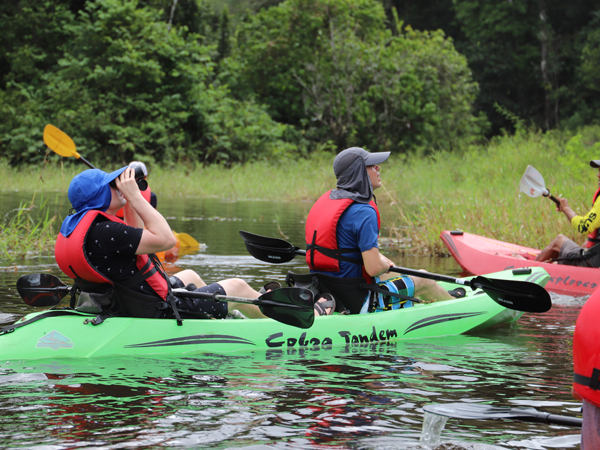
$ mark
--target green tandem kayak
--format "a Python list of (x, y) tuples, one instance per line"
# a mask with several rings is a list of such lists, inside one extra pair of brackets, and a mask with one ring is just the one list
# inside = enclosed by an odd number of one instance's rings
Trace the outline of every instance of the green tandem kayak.
[[(428, 304), (417, 304), (410, 308), (363, 315), (335, 315), (316, 318), (311, 328), (302, 329), (280, 323), (272, 319), (222, 320), (185, 319), (180, 327), (175, 320), (113, 317), (98, 325), (88, 323), (94, 316), (70, 310), (50, 309), (61, 315), (47, 317), (30, 323), (0, 336), (0, 361), (76, 358), (92, 358), (114, 356), (186, 356), (202, 353), (220, 353), (262, 349), (285, 350), (305, 348), (326, 349), (335, 346), (358, 346), (367, 343), (456, 335), (477, 331), (518, 320), (522, 312), (503, 307), (481, 290), (472, 291), (467, 287), (467, 297)], [(544, 287), (550, 277), (543, 268), (533, 267), (529, 273), (506, 271), (486, 275), (492, 279), (528, 281)], [(29, 320), (48, 311), (42, 311), (25, 316), (18, 323)], [(457, 285), (439, 282), (447, 290), (453, 289)]]

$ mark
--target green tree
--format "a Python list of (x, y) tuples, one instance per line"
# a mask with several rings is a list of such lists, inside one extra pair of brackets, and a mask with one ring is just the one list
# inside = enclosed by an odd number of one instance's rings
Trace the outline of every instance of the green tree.
[(541, 128), (548, 129), (557, 127), (563, 119), (573, 115), (581, 105), (581, 98), (576, 76), (582, 47), (585, 36), (582, 32), (590, 21), (593, 2), (589, 0), (577, 0), (573, 2), (554, 0), (496, 2), (492, 0), (453, 0), (457, 20), (465, 37), (457, 41), (457, 49), (467, 57), (475, 79), (482, 89), (477, 103), (491, 118), (495, 132), (504, 127), (509, 127), (509, 119), (500, 115), (493, 105), (497, 104)]
[(592, 24), (592, 28), (587, 37), (587, 39), (581, 55), (582, 61), (581, 69), (583, 81), (589, 89), (600, 92), (600, 10), (594, 14), (595, 18)]
[(41, 140), (42, 130), (46, 123), (51, 122), (75, 138), (78, 148), (99, 164), (106, 162), (128, 163), (132, 158), (166, 163), (184, 160), (204, 163), (241, 161), (263, 157), (289, 147), (279, 139), (285, 132), (285, 126), (274, 123), (261, 107), (251, 100), (239, 101), (232, 98), (227, 88), (212, 86), (215, 46), (200, 45), (200, 37), (189, 33), (186, 27), (174, 27), (169, 32), (162, 10), (143, 6), (134, 0), (99, 0), (88, 3), (77, 21), (65, 26), (72, 39), (63, 45), (63, 53), (54, 69), (43, 74), (37, 86), (14, 86), (0, 93), (2, 112), (12, 118), (0, 125), (3, 149), (13, 163), (39, 160), (46, 149)]
[(414, 32), (410, 27), (395, 37), (386, 29), (384, 9), (375, 0), (289, 0), (276, 7), (263, 11), (241, 26), (235, 56), (229, 63), (229, 71), (222, 77), (237, 93), (257, 96), (257, 100), (268, 105), (273, 117), (279, 121), (298, 127), (313, 144), (330, 141), (338, 148), (354, 145), (366, 146), (372, 149), (407, 149), (427, 143), (432, 147), (453, 147), (459, 138), (478, 134), (481, 122), (473, 116), (471, 106), (477, 91), (464, 58), (455, 51), (451, 41), (444, 38), (443, 33)]

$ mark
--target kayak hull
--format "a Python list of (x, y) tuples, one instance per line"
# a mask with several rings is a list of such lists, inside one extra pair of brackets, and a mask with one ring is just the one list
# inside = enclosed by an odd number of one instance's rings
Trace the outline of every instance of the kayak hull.
[[(482, 275), (486, 273), (525, 267), (543, 267), (551, 277), (545, 287), (548, 291), (570, 296), (589, 296), (600, 284), (600, 269), (546, 263), (534, 261), (535, 256), (539, 254), (540, 250), (496, 240), (464, 232), (443, 231), (440, 236), (446, 246), (456, 261), (466, 272), (476, 275)], [(519, 254), (522, 258), (513, 256)]]
[[(94, 316), (73, 312), (63, 316), (48, 317), (30, 323), (0, 337), (0, 358), (5, 361), (126, 356), (187, 356), (202, 353), (223, 353), (258, 349), (286, 350), (308, 348), (326, 349), (335, 346), (357, 346), (368, 343), (464, 334), (515, 321), (523, 314), (497, 304), (481, 291), (469, 292), (465, 298), (420, 305), (404, 309), (364, 315), (337, 315), (316, 318), (311, 329), (300, 329), (268, 319), (226, 320), (210, 320), (188, 319), (179, 327), (175, 320), (113, 317), (96, 326), (85, 322)], [(497, 279), (533, 280), (543, 286), (550, 278), (542, 268), (534, 268), (531, 274), (514, 274), (510, 271), (489, 275)], [(29, 320), (44, 311), (26, 316), (21, 321)], [(456, 285), (440, 283), (449, 290)]]

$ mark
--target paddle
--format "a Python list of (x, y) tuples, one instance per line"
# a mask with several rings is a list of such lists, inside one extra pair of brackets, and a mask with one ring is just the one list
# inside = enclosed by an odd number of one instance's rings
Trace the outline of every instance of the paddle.
[(173, 233), (178, 240), (180, 244), (181, 247), (200, 247), (200, 243), (196, 240), (190, 235), (186, 233), (178, 233), (173, 231)]
[[(255, 299), (215, 294), (203, 292), (188, 291), (184, 289), (173, 289), (173, 293), (178, 296), (197, 298), (211, 298), (217, 301), (234, 302), (257, 305), (266, 316), (285, 324), (301, 328), (310, 328), (314, 321), (314, 301), (312, 292), (306, 289), (294, 288), (280, 288), (266, 293)], [(63, 298), (71, 292), (71, 288), (54, 275), (44, 273), (23, 275), (17, 280), (17, 289), (26, 304), (33, 306), (54, 306), (60, 303)]]
[[(480, 288), (497, 303), (509, 309), (526, 312), (545, 312), (551, 309), (552, 304), (548, 292), (542, 287), (534, 283), (514, 280), (506, 280), (490, 279), (480, 276), (469, 280), (394, 266), (389, 271), (430, 279), (468, 286), (473, 290)], [(238, 232), (244, 240), (248, 251), (253, 257), (262, 261), (273, 263), (284, 263), (290, 261), (297, 255), (306, 255), (306, 252), (281, 239), (265, 237), (246, 232), (242, 231)]]
[[(79, 159), (92, 169), (97, 169), (93, 165), (84, 158), (76, 151), (76, 147), (74, 141), (64, 132), (51, 124), (47, 124), (44, 130), (43, 139), (47, 146), (56, 153), (64, 157), (69, 157), (73, 156), (77, 159)], [(148, 188), (148, 182), (144, 179), (147, 174), (140, 166), (135, 167), (135, 175), (136, 181), (140, 190), (144, 191)]]
[(51, 124), (47, 124), (43, 133), (43, 139), (47, 146), (56, 153), (64, 157), (69, 157), (73, 156), (78, 159), (79, 159), (92, 169), (96, 168), (78, 153), (74, 142), (68, 135), (61, 130)]
[(582, 426), (583, 419), (577, 417), (556, 415), (537, 411), (535, 408), (520, 408), (498, 407), (483, 404), (463, 403), (451, 403), (447, 404), (435, 404), (425, 405), (423, 408), (426, 412), (447, 417), (463, 419), (474, 419), (478, 420), (495, 419), (510, 419), (541, 423), (554, 424), (578, 427)]
[(548, 197), (558, 206), (560, 206), (560, 202), (552, 195), (548, 189), (546, 189), (544, 180), (540, 172), (530, 165), (528, 165), (525, 172), (520, 181), (520, 190), (527, 195), (534, 198), (538, 197), (541, 195)]

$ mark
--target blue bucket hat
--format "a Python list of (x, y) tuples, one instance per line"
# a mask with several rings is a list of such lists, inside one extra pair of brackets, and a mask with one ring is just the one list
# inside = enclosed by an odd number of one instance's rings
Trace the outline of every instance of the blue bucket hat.
[(71, 182), (68, 189), (68, 197), (75, 212), (66, 217), (63, 222), (61, 228), (60, 233), (66, 237), (70, 235), (87, 211), (94, 210), (106, 211), (110, 205), (112, 198), (109, 183), (118, 177), (128, 167), (126, 166), (109, 174), (99, 169), (89, 169), (75, 176)]

